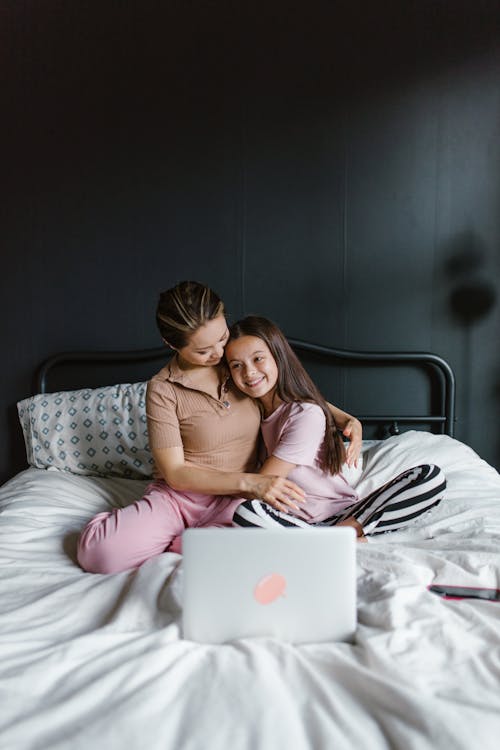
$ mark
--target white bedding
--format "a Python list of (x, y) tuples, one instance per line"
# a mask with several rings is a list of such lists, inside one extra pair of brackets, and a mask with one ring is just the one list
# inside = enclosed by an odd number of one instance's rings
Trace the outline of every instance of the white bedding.
[(271, 639), (248, 639), (221, 646), (205, 646), (182, 640), (179, 627), (182, 557), (167, 552), (134, 571), (105, 577), (82, 572), (74, 562), (75, 535), (93, 514), (112, 505), (125, 505), (141, 495), (145, 481), (80, 477), (54, 470), (28, 469), (0, 488), (0, 750), (87, 748), (113, 750), (319, 750), (398, 749), (488, 750), (500, 746), (500, 604), (473, 600), (445, 601), (425, 590), (431, 581), (500, 588), (500, 476), (465, 445), (446, 437), (410, 432), (365, 450), (363, 469), (352, 475), (362, 495), (410, 466), (425, 462), (439, 463), (448, 477), (447, 499), (409, 529), (358, 547), (358, 625), (356, 643), (294, 646)]

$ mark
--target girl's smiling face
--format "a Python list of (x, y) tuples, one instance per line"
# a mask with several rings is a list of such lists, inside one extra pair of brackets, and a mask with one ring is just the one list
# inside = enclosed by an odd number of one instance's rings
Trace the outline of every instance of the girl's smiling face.
[(278, 369), (274, 358), (265, 342), (258, 337), (246, 335), (230, 341), (226, 346), (225, 353), (232, 378), (236, 386), (244, 393), (253, 398), (272, 402), (278, 379)]

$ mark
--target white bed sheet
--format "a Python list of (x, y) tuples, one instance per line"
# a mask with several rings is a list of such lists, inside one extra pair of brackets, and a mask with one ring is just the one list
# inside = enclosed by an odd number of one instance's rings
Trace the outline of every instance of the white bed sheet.
[(141, 495), (145, 481), (83, 477), (30, 468), (0, 488), (0, 750), (122, 749), (131, 750), (291, 750), (416, 749), (488, 750), (498, 747), (500, 732), (500, 604), (470, 600), (447, 602), (425, 590), (431, 581), (500, 587), (500, 476), (465, 445), (446, 437), (410, 432), (366, 449), (362, 467), (351, 475), (362, 495), (411, 465), (432, 461), (443, 467), (448, 479), (447, 499), (409, 529), (358, 547), (358, 629), (355, 643), (294, 646), (271, 639), (247, 639), (220, 646), (199, 645), (181, 639), (179, 602), (182, 583), (182, 557), (172, 553), (163, 554), (134, 571), (108, 576), (83, 573), (73, 560), (76, 534), (93, 514), (111, 506), (125, 505)]

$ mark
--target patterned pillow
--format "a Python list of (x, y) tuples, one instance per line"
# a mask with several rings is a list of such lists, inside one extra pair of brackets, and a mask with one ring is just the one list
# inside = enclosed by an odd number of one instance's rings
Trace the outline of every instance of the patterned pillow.
[(25, 399), (17, 404), (25, 441), (28, 464), (40, 468), (52, 467), (77, 474), (139, 478), (152, 477), (153, 460), (149, 449), (145, 408), (146, 383), (135, 383), (88, 389), (42, 394)]

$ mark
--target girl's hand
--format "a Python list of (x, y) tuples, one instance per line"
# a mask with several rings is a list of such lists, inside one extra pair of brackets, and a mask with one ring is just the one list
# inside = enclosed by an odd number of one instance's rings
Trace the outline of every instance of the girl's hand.
[(342, 432), (342, 433), (349, 441), (349, 445), (346, 452), (346, 462), (349, 467), (353, 466), (357, 467), (362, 445), (362, 426), (359, 420), (353, 417), (351, 417), (348, 421)]
[(291, 509), (299, 511), (299, 504), (305, 502), (305, 494), (301, 488), (293, 482), (282, 476), (261, 474), (259, 475), (247, 475), (248, 479), (248, 490), (245, 486), (245, 495), (250, 499), (259, 499), (264, 501), (277, 510), (287, 512)]

